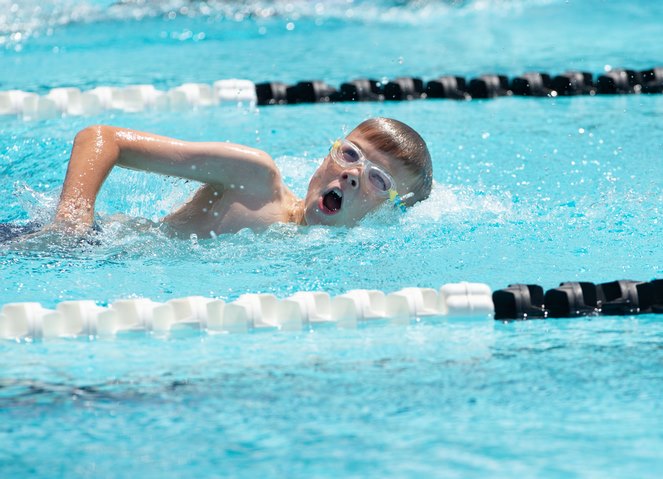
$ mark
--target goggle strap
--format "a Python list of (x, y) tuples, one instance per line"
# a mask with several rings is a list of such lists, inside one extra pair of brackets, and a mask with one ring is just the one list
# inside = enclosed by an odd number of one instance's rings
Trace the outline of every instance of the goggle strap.
[(401, 197), (394, 188), (389, 191), (389, 200), (393, 203), (394, 207), (400, 209), (401, 212), (406, 213), (406, 205), (403, 201), (414, 196), (414, 193), (412, 192), (406, 194)]

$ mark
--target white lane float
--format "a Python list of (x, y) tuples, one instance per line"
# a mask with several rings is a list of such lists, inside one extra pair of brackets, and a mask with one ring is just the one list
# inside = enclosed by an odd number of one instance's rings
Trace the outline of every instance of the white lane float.
[(152, 109), (162, 111), (179, 111), (231, 104), (244, 104), (255, 105), (257, 98), (254, 84), (251, 80), (233, 79), (216, 80), (213, 84), (199, 83), (186, 83), (167, 90), (158, 90), (154, 85), (144, 84), (130, 85), (122, 87), (100, 86), (90, 90), (82, 91), (78, 88), (68, 87), (53, 88), (44, 95), (18, 90), (0, 91), (0, 115), (18, 116), (25, 120), (43, 120), (57, 118), (63, 116), (94, 116), (109, 110), (129, 112), (139, 112)]
[(56, 110), (58, 114), (81, 115), (83, 114), (81, 103), (82, 92), (77, 88), (55, 88), (49, 91), (49, 93), (44, 97), (50, 100), (55, 104)]
[(447, 316), (455, 316), (459, 315), (470, 317), (483, 318), (486, 314), (494, 315), (494, 304), (492, 298), (492, 292), (488, 285), (480, 283), (474, 283), (460, 282), (462, 283), (448, 284), (440, 287), (437, 306), (440, 314)]
[(355, 328), (378, 321), (396, 324), (409, 324), (427, 317), (444, 317), (450, 319), (468, 319), (492, 324), (494, 309), (491, 290), (487, 285), (476, 283), (445, 284), (440, 289), (411, 287), (387, 294), (378, 290), (352, 290), (334, 297), (324, 292), (298, 292), (282, 300), (271, 294), (244, 294), (232, 302), (198, 296), (179, 298), (160, 303), (146, 298), (117, 299), (107, 307), (102, 307), (89, 300), (60, 302), (53, 311), (35, 302), (5, 304), (0, 311), (0, 339), (21, 340), (72, 337), (111, 337), (126, 331), (140, 331), (163, 334), (180, 328), (193, 328), (212, 333), (247, 333), (253, 331), (308, 331), (321, 327)]
[(231, 79), (229, 80), (219, 80), (213, 83), (214, 95), (216, 101), (222, 103), (226, 102), (235, 103), (244, 103), (255, 104), (257, 100), (255, 85), (252, 81), (246, 80)]
[(56, 307), (56, 311), (60, 313), (59, 330), (56, 330), (56, 336), (95, 336), (104, 331), (103, 320), (101, 329), (98, 327), (99, 321), (99, 314), (106, 310), (98, 305), (93, 301), (89, 300), (81, 300), (79, 301), (67, 301), (59, 303)]
[(10, 90), (8, 91), (0, 91), (0, 115), (21, 115), (23, 110), (23, 102), (28, 98), (35, 98), (39, 96), (34, 93), (17, 90)]
[(215, 105), (217, 102), (215, 98), (212, 86), (207, 84), (199, 83), (187, 83), (170, 90), (165, 94), (169, 103), (169, 107), (173, 110), (177, 110), (194, 109), (198, 107), (206, 107)]

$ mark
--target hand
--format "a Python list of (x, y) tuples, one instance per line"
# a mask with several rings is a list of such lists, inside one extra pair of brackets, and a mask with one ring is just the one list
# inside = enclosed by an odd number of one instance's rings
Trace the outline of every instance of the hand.
[(90, 243), (90, 237), (93, 232), (92, 228), (84, 224), (72, 224), (57, 220), (52, 223), (47, 225), (35, 232), (16, 237), (11, 243), (28, 246), (30, 249), (34, 247), (38, 249), (43, 249), (53, 244), (62, 245), (74, 245), (79, 244), (84, 241)]

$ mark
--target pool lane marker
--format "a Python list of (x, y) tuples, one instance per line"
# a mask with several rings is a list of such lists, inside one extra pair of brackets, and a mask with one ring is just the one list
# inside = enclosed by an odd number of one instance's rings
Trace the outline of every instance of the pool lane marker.
[(255, 104), (257, 100), (254, 83), (248, 80), (228, 79), (215, 81), (212, 85), (203, 83), (187, 83), (165, 91), (158, 90), (152, 85), (131, 85), (123, 87), (102, 86), (85, 91), (75, 88), (54, 88), (44, 95), (16, 90), (0, 91), (0, 115), (16, 115), (26, 120), (44, 120), (67, 116), (94, 116), (110, 110), (129, 112), (140, 112), (145, 110), (168, 111), (182, 111), (221, 105)]
[(357, 328), (363, 324), (380, 321), (392, 324), (407, 324), (431, 316), (470, 320), (491, 325), (494, 311), (490, 288), (486, 284), (470, 283), (445, 284), (438, 290), (430, 288), (407, 288), (389, 294), (376, 290), (353, 290), (334, 297), (324, 292), (299, 292), (282, 300), (271, 294), (245, 294), (232, 302), (196, 296), (175, 299), (162, 303), (143, 298), (117, 300), (108, 307), (100, 307), (93, 301), (68, 301), (59, 303), (53, 311), (36, 303), (12, 303), (4, 305), (0, 313), (0, 338), (14, 340), (48, 339), (66, 337), (86, 337), (97, 338), (112, 337), (125, 331), (139, 331), (162, 333), (184, 328), (193, 328), (212, 333), (247, 333), (253, 331), (309, 331), (321, 327)]
[(44, 120), (67, 116), (95, 116), (107, 111), (141, 112), (146, 110), (169, 111), (182, 111), (222, 105), (290, 105), (294, 104), (362, 101), (405, 101), (428, 98), (461, 100), (488, 99), (509, 96), (547, 97), (608, 94), (663, 94), (663, 66), (646, 70), (612, 69), (594, 78), (592, 72), (570, 71), (554, 76), (540, 72), (529, 72), (511, 79), (501, 74), (485, 74), (469, 80), (459, 76), (442, 76), (426, 82), (417, 77), (399, 77), (391, 80), (357, 79), (342, 83), (338, 89), (320, 80), (301, 81), (293, 85), (277, 82), (267, 82), (256, 84), (249, 80), (233, 79), (218, 80), (212, 84), (187, 83), (163, 92), (152, 85), (132, 85), (123, 87), (101, 86), (84, 92), (76, 88), (54, 88), (44, 95), (18, 90), (0, 91), (0, 115), (15, 115), (27, 120)]
[(18, 341), (74, 337), (102, 338), (115, 336), (127, 330), (161, 334), (184, 328), (200, 330), (209, 333), (249, 333), (255, 331), (287, 331), (304, 332), (323, 327), (354, 329), (366, 324), (377, 323), (408, 325), (428, 318), (466, 321), (490, 326), (497, 320), (519, 320), (609, 315), (663, 314), (663, 279), (656, 279), (649, 282), (622, 280), (598, 284), (587, 282), (566, 282), (544, 293), (542, 286), (530, 284), (514, 284), (492, 293), (487, 284), (462, 282), (443, 285), (440, 289), (411, 287), (387, 294), (378, 290), (352, 290), (334, 297), (324, 292), (299, 292), (282, 300), (271, 294), (245, 294), (232, 302), (198, 296), (180, 298), (161, 303), (144, 298), (117, 300), (108, 307), (100, 307), (93, 301), (68, 301), (59, 303), (53, 311), (36, 303), (12, 303), (4, 305), (0, 313), (0, 338)]
[(510, 320), (560, 318), (605, 315), (632, 315), (646, 313), (663, 314), (663, 279), (656, 279), (649, 282), (629, 280), (621, 280), (597, 284), (589, 282), (562, 282), (559, 287), (544, 292), (541, 286), (533, 284), (513, 284), (504, 289), (494, 292), (492, 297), (495, 307), (495, 319), (506, 319)]
[(462, 100), (487, 99), (508, 96), (554, 97), (563, 96), (609, 94), (663, 93), (663, 67), (656, 67), (651, 69), (639, 71), (628, 69), (611, 69), (596, 77), (590, 72), (568, 71), (554, 77), (544, 72), (529, 72), (512, 79), (500, 74), (485, 74), (468, 80), (460, 76), (442, 76), (426, 82), (417, 77), (399, 77), (391, 80), (357, 79), (343, 83), (337, 89), (320, 80), (302, 81), (293, 85), (277, 82), (258, 83), (256, 87), (258, 105), (275, 105), (322, 102), (377, 101), (403, 101), (430, 98)]

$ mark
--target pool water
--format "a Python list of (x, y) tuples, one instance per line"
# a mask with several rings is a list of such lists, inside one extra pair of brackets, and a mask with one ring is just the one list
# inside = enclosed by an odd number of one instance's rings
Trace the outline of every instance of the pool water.
[[(188, 474), (209, 477), (659, 477), (662, 466), (663, 327), (659, 315), (497, 323), (493, 329), (433, 318), (408, 327), (380, 325), (353, 331), (326, 329), (304, 334), (203, 335), (192, 331), (165, 337), (127, 334), (112, 341), (64, 340), (24, 344), (0, 342), (0, 470), (2, 477), (180, 477)], [(0, 116), (0, 222), (47, 222), (53, 213), (75, 132), (92, 123), (109, 123), (192, 140), (230, 140), (270, 151), (293, 190), (303, 196), (310, 176), (333, 141), (368, 116), (390, 116), (412, 125), (427, 141), (433, 157), (435, 185), (431, 198), (403, 215), (381, 210), (352, 229), (277, 225), (259, 235), (248, 230), (210, 240), (175, 240), (153, 230), (142, 232), (114, 218), (115, 213), (156, 220), (188, 197), (196, 184), (124, 170), (113, 171), (99, 197), (100, 245), (0, 244), (0, 303), (37, 300), (49, 308), (66, 299), (96, 299), (103, 305), (120, 298), (142, 296), (161, 301), (193, 294), (232, 300), (246, 292), (271, 292), (282, 298), (301, 290), (323, 290), (335, 295), (357, 287), (392, 291), (408, 286), (436, 287), (454, 281), (480, 281), (498, 289), (514, 282), (537, 283), (548, 289), (563, 281), (649, 280), (663, 275), (661, 207), (663, 203), (663, 96), (636, 95), (543, 99), (514, 98), (467, 102), (438, 101), (216, 108), (185, 112), (104, 113), (100, 116), (32, 122)], [(22, 2), (15, 7), (0, 0), (0, 89), (18, 88), (42, 93), (55, 86), (89, 87), (146, 83), (165, 89), (188, 81), (207, 82), (231, 77), (292, 82), (316, 77), (336, 84), (360, 76), (377, 76), (503, 73), (513, 75), (537, 68), (554, 73), (575, 67), (599, 73), (608, 65), (644, 69), (660, 64), (663, 9), (657, 2), (546, 1), (460, 2), (241, 2)]]

